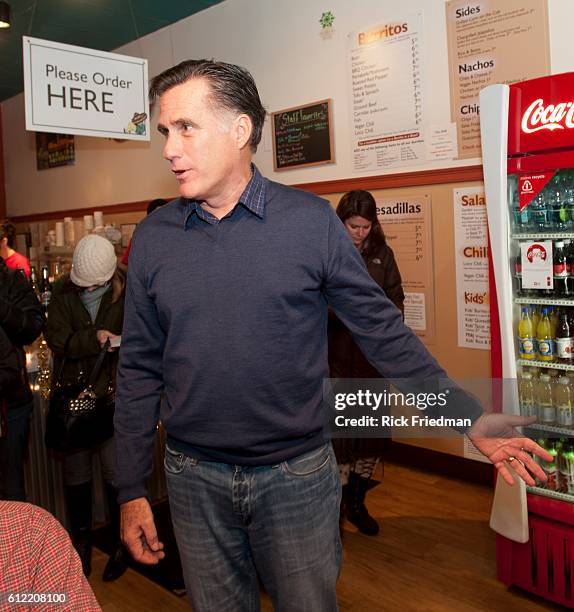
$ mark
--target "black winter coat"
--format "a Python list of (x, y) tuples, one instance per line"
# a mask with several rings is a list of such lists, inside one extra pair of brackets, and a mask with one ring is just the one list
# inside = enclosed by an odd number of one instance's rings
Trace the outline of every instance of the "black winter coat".
[[(330, 375), (333, 378), (381, 378), (380, 373), (370, 364), (354, 341), (352, 335), (342, 322), (330, 310), (328, 329), (328, 348)], [(404, 295), (400, 273), (391, 248), (384, 244), (379, 250), (365, 260), (369, 274), (385, 292), (388, 298), (404, 313)], [(338, 463), (353, 463), (360, 458), (380, 457), (384, 454), (387, 438), (333, 438), (333, 444)]]
[[(66, 277), (53, 285), (53, 292), (48, 311), (48, 320), (44, 337), (54, 355), (53, 384), (61, 369), (66, 343), (69, 340), (61, 381), (65, 384), (86, 383), (101, 350), (96, 334), (98, 330), (104, 329), (121, 336), (123, 320), (124, 304), (124, 294), (112, 304), (112, 287), (102, 296), (95, 322), (92, 322), (89, 312), (81, 301), (78, 288)], [(108, 353), (94, 387), (95, 394), (101, 397), (105, 395), (110, 384), (114, 388), (118, 359), (118, 351)]]
[[(25, 353), (23, 347), (35, 341), (41, 333), (44, 326), (45, 320), (42, 307), (36, 295), (29, 282), (17, 271), (8, 268), (0, 257), (0, 328), (2, 332), (0, 336), (0, 369), (2, 373), (0, 380), (1, 399), (6, 401), (8, 409), (23, 405), (33, 400), (28, 381)], [(14, 369), (18, 372), (15, 378)]]
[[(380, 374), (366, 359), (353, 339), (351, 334), (344, 325), (334, 314), (330, 312), (328, 332), (328, 349), (330, 374), (332, 378), (379, 378)], [(369, 274), (385, 292), (388, 298), (404, 313), (404, 294), (400, 273), (392, 249), (385, 244), (365, 261)]]

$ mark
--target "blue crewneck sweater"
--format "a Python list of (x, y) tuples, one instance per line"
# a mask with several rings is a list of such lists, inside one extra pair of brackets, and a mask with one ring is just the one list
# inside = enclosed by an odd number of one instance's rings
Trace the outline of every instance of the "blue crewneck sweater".
[(311, 194), (266, 180), (256, 171), (234, 211), (219, 222), (196, 203), (180, 198), (157, 210), (140, 224), (134, 237), (130, 258), (116, 402), (117, 483), (120, 502), (145, 495), (145, 478), (151, 471), (153, 437), (160, 410), (160, 394), (165, 391), (165, 409), (161, 416), (170, 447), (197, 458), (243, 465), (266, 465), (292, 458), (323, 443), (322, 383), (327, 374), (327, 309), (328, 303), (354, 335), (363, 352), (387, 378), (443, 378), (447, 376), (403, 322), (400, 313), (370, 277), (360, 255), (329, 203)]

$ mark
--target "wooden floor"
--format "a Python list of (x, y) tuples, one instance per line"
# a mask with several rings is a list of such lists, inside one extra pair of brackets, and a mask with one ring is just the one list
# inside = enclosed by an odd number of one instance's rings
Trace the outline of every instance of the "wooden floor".
[[(380, 521), (381, 533), (376, 537), (367, 537), (358, 533), (352, 525), (347, 525), (344, 538), (345, 561), (338, 589), (340, 608), (342, 612), (406, 611), (459, 612), (482, 611), (529, 612), (558, 609), (556, 607), (516, 589), (509, 590), (496, 580), (495, 539), (488, 526), (492, 489), (388, 464), (386, 464), (384, 482), (368, 494), (370, 512)], [(100, 578), (107, 557), (95, 550), (91, 584), (104, 612), (159, 611), (190, 610), (185, 598), (180, 599), (131, 570), (116, 582), (104, 584)], [(273, 609), (266, 597), (261, 608), (266, 612)]]

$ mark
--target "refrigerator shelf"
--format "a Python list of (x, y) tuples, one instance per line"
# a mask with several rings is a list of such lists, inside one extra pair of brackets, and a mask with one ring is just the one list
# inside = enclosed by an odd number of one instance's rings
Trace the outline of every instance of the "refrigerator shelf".
[(564, 239), (574, 239), (574, 232), (536, 232), (534, 233), (512, 233), (511, 238), (515, 240), (535, 240), (537, 241), (553, 239), (553, 240)]
[(556, 369), (561, 370), (574, 371), (574, 365), (553, 362), (549, 362), (534, 360), (522, 359), (518, 359), (517, 364), (522, 366), (526, 366), (544, 368)]
[(570, 503), (574, 503), (574, 494), (564, 493), (559, 492), (543, 488), (544, 487), (531, 487), (527, 486), (526, 488), (527, 492), (537, 495), (551, 498), (556, 499)]
[(574, 428), (570, 427), (557, 426), (553, 425), (548, 425), (537, 423), (529, 425), (523, 428), (529, 430), (534, 430), (539, 432), (556, 434), (561, 436), (574, 437)]
[(516, 304), (522, 304), (529, 305), (533, 304), (537, 305), (566, 306), (574, 306), (574, 298), (536, 298), (522, 297), (518, 297), (513, 299)]

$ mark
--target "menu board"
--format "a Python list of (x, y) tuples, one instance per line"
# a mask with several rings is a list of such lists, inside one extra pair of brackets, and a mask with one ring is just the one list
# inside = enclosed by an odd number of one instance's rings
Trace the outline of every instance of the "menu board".
[(454, 189), (454, 217), (457, 297), (458, 346), (468, 348), (489, 350), (490, 346), (490, 322), (487, 224), (486, 203), (483, 186)]
[(331, 99), (321, 101), (272, 113), (273, 147), (273, 156), (274, 170), (279, 171), (297, 167), (330, 163), (334, 162), (331, 108)]
[(446, 5), (451, 101), (451, 116), (457, 127), (459, 159), (481, 157), (479, 107), (479, 92), (488, 85), (496, 83), (510, 84), (515, 82), (548, 75), (550, 70), (549, 32), (546, 0), (450, 0)]
[(434, 339), (434, 296), (432, 259), (431, 204), (430, 196), (422, 195), (388, 199), (376, 198), (378, 218), (381, 224), (388, 244), (393, 250), (402, 278), (402, 284), (405, 294), (405, 323), (419, 336), (431, 343)]
[(424, 162), (427, 154), (423, 132), (424, 120), (423, 93), (424, 71), (423, 38), (423, 15), (419, 12), (396, 20), (366, 27), (349, 35), (348, 55), (353, 156), (354, 171), (373, 171), (420, 164)]

